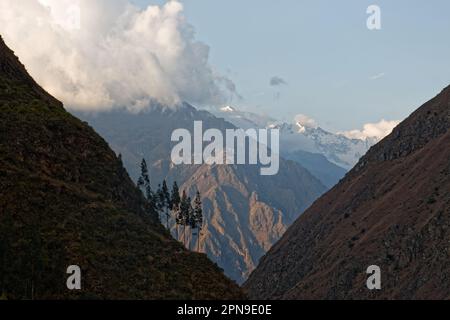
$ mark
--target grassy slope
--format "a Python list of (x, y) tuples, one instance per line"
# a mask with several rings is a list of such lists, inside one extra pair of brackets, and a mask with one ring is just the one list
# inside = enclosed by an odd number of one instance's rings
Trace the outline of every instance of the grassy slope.
[[(208, 299), (212, 298), (231, 299), (242, 298), (241, 290), (225, 277), (219, 268), (211, 263), (205, 255), (189, 253), (170, 237), (152, 218), (144, 213), (142, 196), (132, 183), (119, 160), (104, 141), (88, 126), (66, 112), (60, 103), (49, 96), (30, 78), (14, 56), (4, 45), (0, 37), (0, 297), (3, 293), (10, 299), (100, 298), (113, 299), (160, 299), (179, 298)], [(66, 289), (66, 267), (73, 264), (79, 265), (82, 270), (82, 291), (72, 292)]]

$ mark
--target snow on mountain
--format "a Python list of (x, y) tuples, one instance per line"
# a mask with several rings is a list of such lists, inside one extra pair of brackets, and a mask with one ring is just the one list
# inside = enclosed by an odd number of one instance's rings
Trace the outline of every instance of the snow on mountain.
[(297, 123), (291, 124), (283, 123), (275, 127), (280, 129), (281, 149), (288, 153), (300, 150), (324, 155), (329, 161), (348, 170), (351, 169), (376, 141), (373, 139), (359, 140), (361, 139), (350, 139), (342, 135), (331, 133), (319, 127), (310, 127)]
[(265, 128), (277, 121), (269, 116), (263, 115), (259, 115), (254, 113), (241, 111), (237, 110), (235, 107), (229, 106), (225, 106), (216, 111), (211, 112), (219, 118), (222, 118), (239, 128), (245, 129), (254, 128)]
[(263, 116), (248, 112), (238, 111), (235, 107), (227, 106), (214, 113), (219, 117), (221, 117), (238, 127), (245, 129), (252, 128), (276, 128), (280, 129), (280, 136), (281, 152), (285, 154), (290, 154), (299, 151), (304, 151), (324, 155), (331, 162), (347, 170), (351, 169), (358, 161), (369, 149), (373, 145), (379, 141), (374, 138), (368, 138), (364, 140), (348, 138), (342, 134), (337, 134), (329, 132), (319, 127), (314, 120), (303, 115), (298, 115), (292, 123), (280, 122), (268, 116)]
[(222, 107), (220, 110), (220, 111), (225, 112), (234, 112), (237, 110), (230, 106), (224, 106), (226, 107)]

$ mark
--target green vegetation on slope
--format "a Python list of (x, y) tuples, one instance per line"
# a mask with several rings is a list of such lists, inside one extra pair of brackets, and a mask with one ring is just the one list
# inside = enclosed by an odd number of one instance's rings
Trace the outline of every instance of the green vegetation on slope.
[[(23, 67), (0, 39), (0, 296), (10, 299), (65, 299), (69, 298), (98, 299), (242, 299), (241, 290), (224, 276), (221, 270), (209, 261), (205, 255), (188, 252), (165, 231), (154, 218), (145, 213), (145, 199), (129, 178), (120, 161), (110, 149), (105, 141), (88, 126), (65, 111), (60, 103), (49, 96), (30, 78)], [(82, 272), (82, 291), (69, 291), (66, 287), (66, 270), (69, 265), (80, 265)]]

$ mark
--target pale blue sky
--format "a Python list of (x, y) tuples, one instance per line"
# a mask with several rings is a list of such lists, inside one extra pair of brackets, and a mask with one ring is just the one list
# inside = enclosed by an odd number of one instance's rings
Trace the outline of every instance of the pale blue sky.
[[(321, 126), (334, 131), (360, 128), (364, 123), (377, 122), (383, 118), (387, 120), (401, 120), (450, 83), (450, 0), (380, 0), (376, 1), (356, 0), (331, 1), (317, 0), (304, 1), (294, 0), (183, 0), (187, 19), (195, 28), (198, 39), (209, 45), (211, 49), (211, 64), (235, 82), (243, 100), (234, 100), (232, 104), (250, 110), (256, 110), (287, 120), (300, 113), (313, 117)], [(372, 4), (380, 5), (382, 12), (382, 31), (369, 31), (366, 27), (366, 8)], [(269, 86), (271, 76), (278, 76), (286, 80), (288, 84), (277, 89)], [(133, 0), (141, 5), (165, 3), (157, 0)], [(275, 99), (279, 91), (280, 97)]]

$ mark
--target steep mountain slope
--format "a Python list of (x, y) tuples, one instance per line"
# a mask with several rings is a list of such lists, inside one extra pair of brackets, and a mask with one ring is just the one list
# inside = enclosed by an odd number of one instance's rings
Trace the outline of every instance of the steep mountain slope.
[(282, 156), (286, 159), (294, 161), (300, 164), (312, 174), (316, 177), (329, 189), (330, 189), (340, 181), (344, 177), (347, 172), (346, 170), (342, 168), (327, 160), (327, 159), (324, 155), (316, 153), (312, 153), (301, 150), (297, 150), (293, 151), (287, 151), (282, 153)]
[[(239, 288), (224, 276), (220, 269), (208, 260), (205, 255), (190, 253), (180, 246), (144, 209), (145, 203), (141, 194), (129, 178), (120, 161), (102, 138), (89, 127), (65, 111), (62, 104), (48, 94), (34, 82), (0, 37), (0, 295), (9, 299), (50, 299), (73, 298), (129, 299), (182, 298), (202, 298), (237, 299), (243, 296)], [(79, 265), (82, 271), (82, 290), (73, 292), (66, 288), (67, 268), (71, 265)]]
[(151, 166), (151, 178), (155, 184), (166, 178), (171, 184), (175, 179), (183, 190), (189, 191), (193, 195), (197, 189), (201, 192), (205, 211), (205, 225), (200, 241), (200, 249), (223, 268), (228, 276), (240, 282), (244, 281), (256, 265), (259, 259), (281, 236), (287, 228), (299, 215), (305, 209), (326, 190), (325, 186), (297, 163), (280, 159), (280, 172), (274, 176), (261, 176), (258, 166), (249, 165), (241, 166), (211, 166), (205, 165), (193, 166), (173, 166), (169, 158), (173, 144), (169, 140), (174, 129), (185, 128), (192, 132), (194, 120), (202, 120), (204, 129), (215, 128), (222, 130), (235, 127), (205, 111), (199, 111), (187, 104), (174, 108), (154, 106), (146, 112), (136, 115), (124, 112), (103, 113), (93, 116), (80, 115), (96, 128), (122, 157), (125, 165), (132, 177), (138, 178), (140, 160), (144, 157)]
[[(245, 286), (252, 298), (280, 298), (287, 299), (338, 298), (367, 299), (372, 298), (395, 299), (450, 299), (450, 86), (439, 95), (421, 107), (395, 129), (393, 133), (371, 149), (338, 185), (322, 197), (301, 216), (262, 260), (259, 266), (250, 277)], [(382, 290), (369, 291), (366, 286), (367, 269), (371, 264), (381, 267)]]

